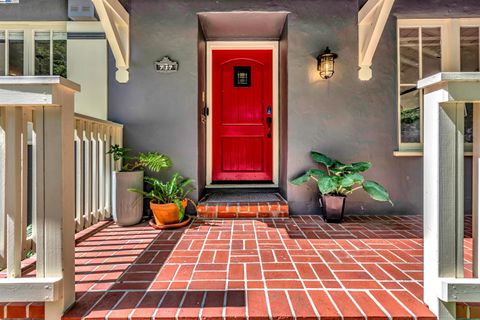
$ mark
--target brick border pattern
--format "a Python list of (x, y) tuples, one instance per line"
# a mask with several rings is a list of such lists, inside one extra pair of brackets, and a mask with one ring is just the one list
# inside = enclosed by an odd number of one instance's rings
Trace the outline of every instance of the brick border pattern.
[(289, 218), (289, 209), (287, 201), (278, 201), (276, 202), (234, 202), (230, 203), (212, 202), (202, 202), (197, 205), (197, 217), (202, 218), (217, 219), (240, 218)]

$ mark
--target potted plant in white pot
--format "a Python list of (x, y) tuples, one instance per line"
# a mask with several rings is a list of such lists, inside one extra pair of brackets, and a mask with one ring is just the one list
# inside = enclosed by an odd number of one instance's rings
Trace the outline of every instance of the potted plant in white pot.
[(121, 226), (128, 226), (137, 224), (141, 221), (143, 214), (143, 203), (142, 198), (139, 194), (128, 191), (134, 189), (143, 190), (144, 170), (147, 169), (153, 172), (158, 172), (163, 169), (172, 167), (172, 162), (168, 156), (154, 152), (144, 153), (140, 153), (136, 156), (131, 156), (129, 149), (113, 144), (107, 154), (111, 154), (115, 161), (122, 161), (122, 166), (120, 171), (114, 171), (112, 175), (112, 215), (115, 222)]
[(320, 197), (319, 201), (321, 206), (324, 219), (328, 221), (340, 222), (343, 218), (346, 197), (357, 190), (362, 189), (374, 200), (385, 202), (387, 201), (393, 204), (388, 193), (384, 187), (374, 181), (366, 180), (360, 173), (369, 170), (372, 165), (370, 162), (358, 162), (349, 164), (345, 164), (337, 160), (332, 159), (321, 153), (312, 150), (311, 156), (314, 161), (324, 166), (325, 170), (317, 169), (311, 169), (291, 181), (292, 184), (299, 185), (303, 184), (311, 179), (315, 181), (320, 192)]

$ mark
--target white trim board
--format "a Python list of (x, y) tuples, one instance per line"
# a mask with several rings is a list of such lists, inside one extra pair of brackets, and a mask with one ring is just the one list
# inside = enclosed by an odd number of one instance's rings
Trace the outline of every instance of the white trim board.
[[(271, 49), (273, 56), (272, 64), (273, 82), (272, 106), (274, 115), (273, 120), (273, 145), (272, 170), (273, 184), (257, 184), (261, 187), (269, 186), (270, 187), (278, 187), (279, 175), (279, 109), (279, 58), (278, 41), (207, 41), (207, 79), (206, 88), (207, 94), (206, 105), (210, 111), (207, 121), (206, 158), (206, 187), (220, 188), (223, 187), (231, 187), (234, 185), (226, 184), (216, 184), (212, 185), (212, 119), (213, 110), (212, 101), (212, 52), (214, 49), (235, 50), (258, 49)], [(252, 184), (235, 184), (235, 187), (253, 187)]]

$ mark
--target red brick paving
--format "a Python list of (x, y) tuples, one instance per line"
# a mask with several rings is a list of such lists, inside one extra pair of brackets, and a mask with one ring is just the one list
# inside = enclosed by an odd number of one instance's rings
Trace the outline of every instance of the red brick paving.
[[(172, 231), (157, 231), (146, 225), (125, 228), (111, 225), (78, 244), (76, 248), (76, 306), (65, 315), (64, 319), (192, 319), (201, 318), (216, 319), (237, 318), (264, 319), (272, 318), (325, 319), (428, 319), (435, 318), (422, 302), (422, 217), (406, 216), (398, 217), (351, 217), (341, 224), (326, 224), (317, 216), (296, 216), (288, 219), (227, 220), (196, 220), (187, 229)], [(31, 304), (27, 307), (16, 304), (10, 304), (0, 309), (7, 316), (42, 318), (43, 305)], [(471, 276), (471, 239), (466, 239), (466, 275)], [(461, 305), (458, 311), (468, 314)]]

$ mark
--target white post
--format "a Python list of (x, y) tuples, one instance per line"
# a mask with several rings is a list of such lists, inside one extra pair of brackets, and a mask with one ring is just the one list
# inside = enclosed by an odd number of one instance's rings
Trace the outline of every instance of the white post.
[(456, 305), (454, 301), (444, 301), (440, 300), (442, 284), (442, 279), (463, 277), (463, 226), (464, 212), (463, 204), (464, 198), (463, 194), (464, 172), (463, 168), (464, 154), (463, 148), (464, 144), (464, 101), (480, 101), (480, 73), (441, 73), (419, 81), (418, 87), (424, 89), (424, 300), (431, 310), (441, 319), (456, 319)]
[(45, 301), (45, 319), (60, 320), (64, 311), (75, 302), (74, 256), (75, 232), (74, 215), (75, 209), (74, 184), (74, 93), (80, 90), (79, 85), (57, 76), (46, 77), (0, 77), (0, 108), (5, 119), (1, 123), (5, 132), (5, 182), (5, 210), (7, 218), (7, 242), (8, 246), (7, 259), (7, 270), (10, 277), (20, 277), (21, 234), (23, 226), (21, 222), (22, 198), (25, 194), (26, 188), (22, 191), (22, 170), (28, 170), (22, 167), (22, 146), (21, 133), (26, 134), (23, 119), (24, 109), (35, 109), (33, 116), (36, 132), (35, 153), (35, 196), (37, 231), (37, 249), (40, 255), (37, 261), (39, 273), (37, 278), (28, 278), (0, 280), (0, 301), (18, 301), (17, 293), (21, 293), (25, 301)]
[[(54, 88), (53, 103), (61, 106), (49, 108), (45, 110), (45, 201), (45, 233), (46, 255), (54, 257), (46, 260), (45, 271), (45, 277), (63, 276), (63, 295), (61, 299), (52, 303), (45, 303), (45, 318), (50, 319), (50, 314), (54, 320), (60, 312), (60, 315), (75, 302), (74, 282), (75, 259), (74, 255), (75, 249), (75, 225), (73, 212), (75, 212), (74, 181), (74, 91), (66, 87), (58, 86)], [(53, 221), (54, 216), (57, 221)]]
[(45, 252), (45, 198), (44, 189), (45, 185), (44, 180), (45, 175), (44, 166), (44, 113), (43, 108), (33, 110), (33, 155), (32, 178), (33, 193), (32, 197), (33, 201), (33, 209), (32, 213), (35, 220), (35, 240), (37, 260), (37, 277), (45, 277), (45, 272), (44, 268), (46, 259)]
[(7, 107), (5, 111), (5, 128), (6, 142), (5, 155), (6, 159), (5, 178), (6, 185), (5, 192), (5, 203), (7, 239), (7, 273), (8, 277), (15, 278), (21, 276), (21, 259), (22, 247), (21, 216), (22, 204), (21, 197), (22, 193), (21, 186), (21, 171), (22, 167), (21, 158), (21, 151), (22, 109), (18, 107)]

